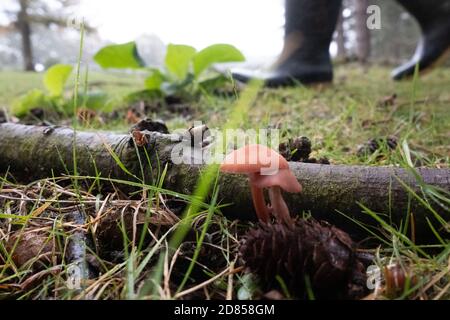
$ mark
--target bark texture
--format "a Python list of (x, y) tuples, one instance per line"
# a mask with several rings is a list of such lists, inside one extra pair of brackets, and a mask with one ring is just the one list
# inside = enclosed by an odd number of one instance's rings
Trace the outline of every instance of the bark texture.
[(22, 42), (22, 54), (24, 66), (24, 71), (34, 71), (33, 52), (32, 43), (31, 38), (32, 34), (29, 16), (28, 15), (28, 4), (29, 6), (28, 0), (20, 0), (19, 2), (20, 6), (20, 10), (18, 14), (18, 18), (17, 22), (19, 31), (20, 31)]
[(367, 0), (355, 0), (354, 4), (355, 6), (355, 15), (356, 27), (355, 25), (356, 33), (357, 55), (359, 61), (364, 64), (367, 63), (370, 56), (371, 46), (371, 36), (370, 31), (367, 26), (367, 17), (368, 19), (367, 10), (369, 4)]
[(342, 9), (341, 10), (336, 28), (336, 34), (337, 54), (337, 60), (341, 62), (345, 61), (347, 57), (347, 51), (345, 45), (346, 41), (345, 37), (344, 20)]
[[(78, 174), (86, 176), (96, 176), (96, 169), (104, 177), (131, 180), (136, 179), (122, 170), (111, 155), (111, 150), (118, 156), (125, 167), (136, 176), (142, 176), (138, 158), (145, 159), (144, 147), (148, 151), (151, 167), (146, 160), (142, 161), (146, 182), (151, 183), (156, 179), (158, 168), (163, 168), (166, 163), (169, 167), (164, 187), (185, 194), (191, 194), (202, 169), (202, 165), (174, 165), (170, 160), (172, 148), (181, 141), (180, 136), (145, 131), (145, 139), (139, 137), (141, 147), (136, 147), (130, 135), (95, 132), (77, 132), (75, 138), (73, 129), (18, 125), (5, 123), (0, 125), (0, 172), (8, 171), (16, 177), (29, 180), (73, 173), (73, 142), (76, 150)], [(413, 212), (417, 238), (430, 232), (425, 218), (435, 221), (432, 213), (406, 191), (399, 181), (400, 180), (417, 192), (420, 197), (425, 197), (415, 176), (405, 169), (390, 167), (324, 165), (300, 163), (290, 163), (291, 168), (304, 188), (301, 194), (283, 194), (292, 214), (300, 214), (304, 211), (310, 211), (315, 218), (326, 220), (349, 232), (360, 229), (337, 211), (370, 225), (376, 225), (375, 220), (364, 213), (359, 203), (376, 212), (384, 214), (383, 218), (390, 223), (399, 225), (408, 216), (408, 212)], [(220, 203), (233, 203), (221, 211), (228, 217), (249, 220), (255, 219), (247, 177), (240, 175), (223, 174), (220, 178)], [(417, 168), (417, 172), (425, 184), (431, 185), (450, 192), (450, 169)], [(430, 204), (446, 221), (450, 220), (450, 212), (430, 199)], [(435, 227), (440, 228), (436, 222)]]

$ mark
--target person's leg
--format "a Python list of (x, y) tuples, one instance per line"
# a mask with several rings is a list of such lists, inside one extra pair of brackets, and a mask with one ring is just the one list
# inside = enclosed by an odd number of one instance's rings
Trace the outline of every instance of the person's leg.
[(259, 73), (244, 71), (237, 71), (233, 72), (233, 77), (239, 81), (246, 82), (254, 78), (261, 78), (266, 81), (266, 85), (272, 87), (293, 85), (298, 82), (304, 84), (308, 84), (332, 81), (333, 73), (331, 60), (329, 52), (329, 48), (333, 33), (335, 29), (340, 12), (342, 0), (286, 0), (285, 7), (285, 31), (284, 48), (278, 60), (270, 71), (265, 73)]
[(415, 54), (410, 61), (399, 67), (392, 72), (392, 77), (396, 80), (404, 79), (413, 75), (416, 65), (419, 64), (420, 72), (428, 69), (444, 58), (450, 51), (450, 0), (396, 0), (405, 8), (417, 19), (422, 31), (422, 36), (416, 50)]

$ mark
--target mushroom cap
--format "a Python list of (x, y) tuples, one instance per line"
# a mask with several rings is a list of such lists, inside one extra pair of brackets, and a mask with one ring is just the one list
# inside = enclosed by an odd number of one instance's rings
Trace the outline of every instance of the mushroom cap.
[(247, 173), (245, 174), (256, 173), (275, 174), (280, 170), (289, 169), (289, 165), (285, 158), (275, 151), (274, 150), (263, 145), (254, 144), (252, 145), (247, 145), (239, 149), (235, 150), (226, 156), (220, 168), (221, 172), (236, 173)]
[(277, 186), (287, 192), (292, 193), (299, 193), (302, 191), (302, 187), (293, 173), (288, 169), (281, 169), (277, 174), (273, 175), (254, 175), (252, 178), (252, 182), (256, 187), (261, 188), (268, 188)]

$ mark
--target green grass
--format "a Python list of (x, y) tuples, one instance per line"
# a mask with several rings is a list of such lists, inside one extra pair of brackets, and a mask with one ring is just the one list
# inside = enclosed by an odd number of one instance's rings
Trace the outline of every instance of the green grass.
[[(63, 299), (76, 298), (113, 299), (138, 298), (217, 298), (236, 297), (240, 288), (249, 286), (243, 272), (235, 270), (238, 242), (249, 225), (228, 220), (220, 215), (220, 199), (213, 197), (211, 203), (203, 203), (206, 194), (214, 184), (215, 173), (213, 168), (201, 182), (195, 194), (180, 195), (161, 188), (165, 173), (155, 186), (134, 185), (142, 189), (142, 196), (131, 199), (118, 192), (100, 195), (90, 192), (102, 179), (97, 179), (85, 189), (77, 187), (87, 182), (65, 179), (49, 179), (25, 186), (0, 179), (0, 299), (10, 295), (22, 299), (53, 298)], [(389, 80), (389, 69), (376, 67), (365, 70), (356, 66), (341, 66), (336, 69), (335, 83), (331, 86), (307, 88), (261, 89), (258, 94), (242, 94), (238, 103), (234, 96), (203, 95), (197, 100), (189, 102), (191, 110), (190, 119), (177, 115), (167, 121), (169, 129), (188, 128), (194, 120), (202, 120), (211, 128), (224, 128), (224, 119), (230, 119), (231, 127), (254, 128), (278, 127), (285, 135), (284, 139), (307, 135), (312, 141), (314, 158), (326, 157), (334, 164), (394, 165), (408, 167), (410, 160), (426, 166), (446, 168), (450, 167), (450, 93), (450, 69), (439, 69), (415, 82), (408, 81), (399, 83)], [(396, 230), (369, 208), (365, 208), (366, 213), (379, 223), (383, 232), (380, 248), (369, 248), (377, 257), (377, 263), (381, 268), (393, 262), (416, 276), (409, 291), (379, 294), (375, 298), (396, 298), (449, 299), (449, 271), (450, 243), (438, 234), (438, 244), (431, 246), (419, 246), (404, 233), (407, 228)], [(14, 263), (13, 250), (21, 247), (18, 241), (11, 249), (11, 241), (18, 232), (40, 230), (36, 243), (42, 238), (52, 243), (52, 248), (65, 252), (73, 226), (56, 217), (80, 202), (91, 220), (85, 227), (87, 233), (94, 241), (89, 250), (90, 261), (94, 260), (100, 273), (85, 284), (85, 292), (72, 292), (65, 289), (66, 266), (61, 254), (53, 251), (51, 260), (43, 262), (37, 257), (32, 260), (34, 265), (44, 263), (44, 267), (33, 270), (28, 265), (19, 266)], [(116, 97), (141, 89), (142, 79), (137, 74), (94, 73), (89, 74), (89, 87), (100, 89)], [(16, 72), (0, 73), (0, 106), (8, 107), (14, 98), (32, 88), (42, 88), (41, 75)], [(122, 250), (106, 257), (96, 245), (100, 221), (109, 215), (115, 216), (112, 224), (122, 232)], [(373, 138), (385, 137), (391, 135), (398, 137), (399, 145), (393, 152), (384, 146), (373, 155), (357, 156), (358, 146)], [(92, 122), (77, 129), (102, 129), (126, 131), (129, 125), (123, 115), (111, 123)], [(184, 200), (188, 208), (182, 220), (164, 202), (175, 197)], [(122, 212), (137, 215), (137, 219), (128, 222), (120, 216)], [(394, 94), (398, 95), (391, 105), (384, 105), (379, 102)], [(426, 193), (439, 197), (435, 190), (424, 187)], [(290, 297), (289, 291), (282, 286), (284, 297)], [(157, 118), (162, 115), (156, 111), (150, 116)], [(126, 181), (114, 181), (115, 184), (131, 184)], [(128, 105), (119, 105), (122, 111), (128, 109)], [(315, 293), (308, 290), (308, 297), (313, 298)], [(249, 294), (259, 297), (256, 289)], [(430, 214), (435, 214), (430, 206)]]
[[(357, 146), (372, 138), (394, 135), (400, 140), (407, 139), (413, 149), (428, 157), (427, 165), (449, 165), (450, 147), (450, 92), (447, 87), (450, 82), (450, 69), (439, 70), (420, 80), (415, 99), (411, 101), (413, 87), (411, 82), (394, 82), (389, 79), (389, 69), (379, 68), (371, 68), (367, 72), (357, 67), (337, 67), (335, 85), (325, 88), (312, 88), (267, 89), (262, 92), (259, 99), (252, 106), (248, 118), (241, 125), (245, 128), (252, 128), (278, 126), (289, 138), (303, 135), (311, 138), (315, 157), (327, 156), (333, 163), (352, 164), (395, 164), (398, 160), (398, 154), (388, 155), (381, 160), (376, 157), (362, 159), (356, 156)], [(219, 126), (226, 115), (229, 104), (226, 100), (205, 98), (201, 107), (204, 114), (199, 116), (211, 127)], [(380, 100), (393, 94), (398, 94), (394, 105), (384, 107), (378, 106)]]
[[(15, 98), (26, 93), (32, 89), (38, 89), (45, 90), (42, 80), (43, 78), (43, 73), (37, 73), (14, 71), (4, 71), (0, 73), (0, 106), (9, 106)], [(134, 75), (103, 72), (89, 72), (89, 88), (93, 90), (102, 90), (112, 96), (120, 96), (130, 92), (131, 91), (141, 89), (143, 81), (139, 75)], [(67, 82), (71, 85), (67, 87), (67, 93), (71, 93), (74, 83), (75, 75)]]
[[(370, 139), (394, 135), (401, 141), (406, 139), (414, 151), (430, 166), (448, 166), (450, 151), (450, 114), (448, 110), (450, 102), (450, 92), (447, 87), (450, 82), (450, 69), (439, 69), (419, 80), (415, 93), (411, 81), (395, 82), (389, 79), (389, 69), (376, 67), (366, 70), (353, 66), (336, 68), (335, 82), (333, 86), (322, 88), (306, 88), (266, 89), (261, 92), (256, 102), (252, 105), (248, 117), (238, 125), (244, 128), (258, 128), (278, 126), (289, 138), (303, 135), (312, 139), (314, 151), (312, 156), (319, 158), (325, 156), (335, 163), (352, 164), (394, 164), (398, 162), (399, 153), (386, 153), (365, 158), (356, 156), (357, 147)], [(192, 114), (189, 120), (177, 115), (166, 121), (170, 129), (186, 128), (195, 120), (203, 120), (210, 128), (221, 127), (235, 99), (226, 97), (204, 95), (198, 100), (190, 103)], [(91, 72), (89, 76), (89, 88), (102, 90), (114, 97), (121, 97), (128, 93), (141, 89), (142, 80), (139, 75)], [(42, 88), (41, 75), (16, 72), (0, 73), (0, 105), (8, 106), (14, 98), (32, 88)], [(111, 123), (93, 123), (90, 127), (126, 131), (128, 124), (120, 119)], [(397, 98), (392, 106), (379, 106), (380, 101), (384, 98), (396, 93)], [(162, 116), (156, 112), (149, 116), (156, 118)], [(126, 107), (123, 103), (118, 107)]]

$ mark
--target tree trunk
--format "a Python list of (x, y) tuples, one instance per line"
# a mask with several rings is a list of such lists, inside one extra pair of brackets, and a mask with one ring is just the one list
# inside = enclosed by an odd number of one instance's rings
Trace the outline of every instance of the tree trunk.
[(336, 57), (338, 61), (345, 61), (347, 56), (347, 54), (345, 44), (344, 20), (344, 18), (341, 11), (340, 17), (339, 17), (336, 29), (336, 33), (337, 53), (337, 57)]
[(367, 63), (370, 56), (371, 42), (370, 31), (367, 26), (367, 17), (368, 0), (355, 0), (355, 7), (356, 31), (357, 37), (356, 41), (357, 49), (357, 56), (359, 61), (364, 64)]
[[(77, 171), (79, 175), (94, 177), (99, 173), (104, 177), (132, 181), (136, 181), (141, 175), (140, 158), (147, 185), (157, 180), (158, 171), (168, 165), (164, 188), (184, 194), (191, 195), (204, 166), (187, 164), (175, 165), (171, 162), (171, 153), (175, 145), (179, 145), (181, 139), (179, 135), (168, 135), (155, 132), (144, 131), (146, 139), (139, 139), (146, 142), (137, 152), (131, 137), (123, 134), (78, 132), (75, 139), (73, 130), (68, 128), (56, 128), (18, 125), (5, 123), (0, 125), (0, 172), (9, 172), (17, 178), (29, 180), (73, 173), (73, 149), (77, 156)], [(291, 169), (303, 186), (303, 192), (299, 194), (285, 194), (285, 199), (292, 213), (300, 215), (304, 212), (310, 212), (317, 218), (326, 220), (349, 232), (362, 231), (340, 213), (371, 226), (377, 225), (376, 221), (363, 211), (361, 204), (376, 212), (385, 214), (381, 217), (391, 224), (404, 225), (409, 212), (413, 212), (417, 238), (431, 233), (426, 218), (428, 218), (438, 230), (440, 226), (431, 211), (407, 191), (400, 181), (416, 192), (421, 199), (426, 199), (431, 207), (442, 216), (445, 221), (450, 221), (450, 212), (429, 198), (424, 193), (415, 176), (407, 170), (394, 167), (380, 167), (323, 165), (300, 163), (290, 163)], [(219, 196), (221, 203), (232, 203), (233, 205), (222, 208), (223, 214), (230, 218), (238, 218), (244, 220), (255, 218), (247, 177), (242, 175), (222, 174), (219, 183)], [(423, 183), (450, 192), (450, 169), (439, 169), (421, 168), (416, 170)], [(123, 166), (118, 164), (111, 155), (112, 151), (120, 159)], [(146, 162), (144, 147), (149, 155), (150, 163)], [(125, 172), (122, 167), (125, 166), (132, 175)], [(124, 185), (123, 191), (132, 191)], [(115, 182), (116, 187), (121, 185)]]
[(32, 32), (29, 18), (28, 13), (28, 0), (20, 0), (19, 2), (20, 6), (20, 10), (18, 14), (18, 19), (17, 19), (19, 31), (20, 31), (22, 42), (22, 54), (24, 66), (25, 71), (35, 71), (33, 58), (33, 54), (31, 36)]

